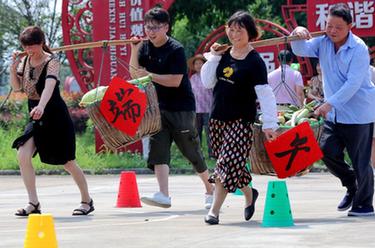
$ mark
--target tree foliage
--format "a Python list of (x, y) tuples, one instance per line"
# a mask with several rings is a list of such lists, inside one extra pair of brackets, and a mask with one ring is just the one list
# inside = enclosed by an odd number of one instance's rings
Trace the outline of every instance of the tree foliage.
[(0, 36), (1, 38), (0, 43), (1, 53), (3, 54), (15, 49), (15, 48), (19, 47), (18, 38), (19, 33), (27, 26), (36, 25), (41, 27), (44, 31), (50, 44), (60, 43), (61, 39), (61, 15), (57, 15), (57, 5), (56, 7), (57, 0), (2, 0), (0, 3)]
[[(0, 72), (6, 72), (6, 66), (4, 66), (9, 58), (12, 51), (21, 49), (18, 40), (19, 35), (25, 27), (33, 25), (40, 26), (46, 34), (48, 43), (53, 46), (61, 44), (62, 40), (61, 23), (61, 15), (57, 14), (57, 0), (0, 0)], [(7, 83), (6, 80), (0, 80), (0, 83)], [(0, 79), (4, 79), (2, 74), (0, 75)]]
[(195, 50), (208, 34), (218, 27), (224, 24), (232, 14), (239, 10), (248, 10), (255, 18), (268, 20), (282, 25), (283, 20), (280, 14), (281, 7), (284, 3), (284, 1), (276, 0), (241, 0), (231, 1), (209, 0), (192, 0), (186, 1), (180, 0), (176, 0), (169, 11), (171, 15), (173, 30), (172, 35), (182, 42), (186, 49), (186, 51), (189, 56), (193, 54)]

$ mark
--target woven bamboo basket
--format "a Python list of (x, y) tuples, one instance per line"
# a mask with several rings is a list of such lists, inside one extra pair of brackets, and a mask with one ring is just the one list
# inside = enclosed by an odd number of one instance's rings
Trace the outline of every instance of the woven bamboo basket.
[[(264, 144), (266, 139), (264, 134), (262, 130), (262, 125), (254, 122), (253, 129), (253, 143), (250, 152), (251, 171), (255, 174), (276, 176), (276, 173), (265, 149)], [(313, 129), (315, 137), (319, 143), (323, 127), (323, 119), (320, 119), (318, 123), (311, 124), (311, 128)], [(277, 132), (279, 135), (292, 128), (288, 126), (280, 126)], [(299, 176), (307, 174), (311, 166), (298, 173), (297, 176)]]
[(144, 88), (145, 92), (147, 96), (147, 105), (145, 113), (143, 118), (139, 126), (135, 136), (130, 136), (126, 134), (115, 128), (106, 121), (100, 110), (100, 100), (87, 106), (87, 110), (89, 115), (102, 138), (104, 143), (110, 150), (115, 151), (122, 147), (135, 142), (143, 138), (144, 137), (152, 135), (158, 132), (161, 128), (161, 123), (159, 106), (156, 91), (152, 83), (148, 83)]

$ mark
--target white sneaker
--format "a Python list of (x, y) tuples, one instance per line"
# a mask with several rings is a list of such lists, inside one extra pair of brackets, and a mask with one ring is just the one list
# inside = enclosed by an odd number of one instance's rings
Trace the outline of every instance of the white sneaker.
[(205, 209), (210, 209), (212, 205), (213, 201), (213, 197), (214, 199), (213, 195), (207, 194), (205, 194)]
[(153, 196), (147, 197), (141, 197), (141, 201), (146, 204), (150, 205), (164, 208), (168, 208), (171, 207), (171, 199), (172, 198), (168, 197), (161, 192), (157, 192), (152, 195)]

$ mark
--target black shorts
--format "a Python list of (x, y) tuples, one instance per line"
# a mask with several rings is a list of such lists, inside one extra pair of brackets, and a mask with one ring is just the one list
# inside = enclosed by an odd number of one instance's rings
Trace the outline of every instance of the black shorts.
[(185, 111), (173, 112), (161, 110), (161, 115), (162, 129), (156, 134), (150, 137), (150, 149), (148, 161), (148, 167), (154, 171), (154, 165), (165, 164), (169, 165), (171, 156), (170, 151), (172, 142), (174, 141), (184, 157), (188, 159), (198, 173), (204, 172), (207, 168), (201, 149), (198, 135), (195, 123), (195, 111)]

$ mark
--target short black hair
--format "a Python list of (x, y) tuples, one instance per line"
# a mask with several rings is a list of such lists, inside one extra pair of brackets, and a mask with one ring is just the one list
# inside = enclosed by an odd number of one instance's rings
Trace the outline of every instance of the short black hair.
[(227, 24), (228, 27), (232, 25), (232, 24), (236, 24), (240, 26), (241, 27), (246, 29), (249, 37), (249, 41), (258, 39), (260, 36), (260, 32), (256, 25), (254, 18), (247, 12), (242, 10), (236, 12), (228, 19)]
[(278, 59), (280, 62), (284, 62), (285, 61), (287, 63), (292, 62), (293, 58), (293, 57), (292, 53), (288, 50), (281, 50), (278, 55)]
[(333, 16), (340, 17), (348, 24), (351, 24), (352, 22), (352, 18), (349, 6), (345, 3), (336, 3), (338, 4), (331, 5), (329, 9), (329, 15)]
[(162, 24), (170, 24), (170, 18), (169, 14), (165, 9), (158, 7), (154, 7), (146, 12), (144, 17), (144, 21), (145, 23), (150, 22), (156, 22)]

